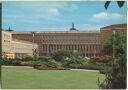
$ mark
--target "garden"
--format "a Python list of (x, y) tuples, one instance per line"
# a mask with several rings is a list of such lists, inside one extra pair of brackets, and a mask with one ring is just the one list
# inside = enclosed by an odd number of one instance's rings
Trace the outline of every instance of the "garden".
[(79, 54), (81, 53), (76, 52), (72, 52), (64, 49), (60, 49), (58, 50), (57, 50), (53, 52), (51, 52), (50, 57), (44, 57), (46, 56), (38, 57), (26, 57), (22, 59), (17, 58), (15, 59), (3, 59), (1, 62), (2, 65), (11, 66), (29, 66), (35, 68), (33, 69), (44, 70), (62, 70), (77, 69), (85, 69), (100, 70), (102, 69), (101, 64), (102, 63), (104, 63), (104, 60), (98, 61), (99, 59), (96, 60), (96, 59), (93, 60), (87, 59), (84, 57)]
[(16, 58), (18, 59), (3, 59), (1, 63), (3, 65), (2, 70), (2, 88), (5, 89), (86, 89), (84, 88), (88, 89), (92, 88), (93, 89), (99, 88), (98, 83), (98, 78), (100, 78), (100, 82), (104, 82), (103, 81), (105, 78), (103, 74), (100, 74), (97, 70), (97, 72), (90, 71), (70, 70), (73, 69), (86, 69), (99, 70), (102, 68), (98, 62), (93, 62), (83, 57), (78, 53), (77, 52), (73, 53), (63, 49), (62, 49), (52, 52), (51, 53), (51, 57), (27, 57), (22, 59)]
[[(109, 54), (110, 56), (105, 55), (98, 58), (88, 59), (84, 57), (83, 57), (79, 54), (81, 53), (68, 51), (64, 49), (56, 50), (58, 51), (51, 52), (50, 57), (28, 57), (21, 59), (3, 59), (1, 62), (2, 65), (13, 66), (28, 66), (32, 67), (31, 69), (21, 68), (15, 68), (3, 67), (2, 77), (3, 81), (3, 87), (6, 88), (31, 88), (55, 88), (55, 89), (59, 88), (71, 89), (76, 88), (80, 89), (85, 88), (90, 88), (115, 89), (125, 89), (126, 87), (126, 68), (127, 70), (126, 61), (126, 37), (124, 34), (120, 33), (116, 33), (114, 36), (117, 38), (113, 39), (113, 34), (112, 36), (105, 44), (103, 49), (106, 50), (110, 50)], [(75, 71), (69, 70), (71, 69), (87, 69), (98, 70), (101, 72), (99, 73), (93, 72)], [(115, 52), (113, 57), (113, 46), (115, 46), (114, 48)], [(11, 84), (13, 81), (13, 85)]]

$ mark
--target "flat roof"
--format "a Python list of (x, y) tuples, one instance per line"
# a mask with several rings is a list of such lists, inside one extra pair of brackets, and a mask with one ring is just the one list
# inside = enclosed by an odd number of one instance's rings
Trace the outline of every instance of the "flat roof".
[(32, 44), (36, 45), (38, 44), (34, 43), (28, 41), (16, 39), (12, 39), (12, 41), (24, 43)]
[(102, 29), (106, 29), (119, 28), (127, 28), (127, 24), (115, 24), (107, 26), (100, 28)]
[[(36, 31), (33, 33), (101, 33), (98, 31), (46, 31), (42, 32), (44, 31), (40, 32), (36, 32)], [(32, 34), (32, 32), (12, 32), (12, 34)]]

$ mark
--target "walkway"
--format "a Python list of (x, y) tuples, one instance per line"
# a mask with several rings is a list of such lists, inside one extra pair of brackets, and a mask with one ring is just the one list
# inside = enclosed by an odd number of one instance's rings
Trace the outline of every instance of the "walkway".
[(32, 68), (34, 67), (26, 66), (1, 66), (3, 67), (7, 67), (14, 68), (12, 67), (23, 68)]
[[(80, 71), (84, 71), (95, 72), (99, 72), (99, 70), (95, 70), (83, 69), (71, 69), (69, 70)], [(7, 67), (14, 68), (12, 67), (23, 68), (32, 68), (34, 67), (26, 66), (1, 66), (3, 67)]]
[(81, 71), (86, 71), (95, 72), (99, 72), (99, 70), (95, 70), (83, 69), (71, 69), (69, 70)]

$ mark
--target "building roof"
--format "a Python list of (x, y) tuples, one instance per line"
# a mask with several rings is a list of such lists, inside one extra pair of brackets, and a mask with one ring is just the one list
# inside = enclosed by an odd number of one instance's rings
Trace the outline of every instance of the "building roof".
[[(97, 31), (77, 31), (73, 30), (71, 31), (51, 31), (41, 32), (35, 31), (35, 33), (41, 33), (39, 34), (45, 33), (43, 34), (48, 33), (94, 33), (99, 34), (101, 32)], [(12, 34), (31, 34), (31, 32), (12, 32)]]
[(107, 29), (120, 28), (127, 28), (127, 24), (115, 24), (107, 26), (100, 28), (103, 29)]
[(12, 38), (12, 41), (23, 43), (30, 44), (38, 45), (35, 43), (33, 43), (28, 41), (16, 39)]

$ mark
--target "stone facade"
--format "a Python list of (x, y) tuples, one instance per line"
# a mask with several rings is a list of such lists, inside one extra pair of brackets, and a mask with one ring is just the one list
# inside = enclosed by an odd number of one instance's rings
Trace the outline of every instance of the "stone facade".
[(15, 58), (19, 58), (20, 57), (21, 58), (29, 56), (33, 56), (34, 54), (33, 48), (35, 51), (38, 47), (37, 44), (34, 44), (30, 42), (21, 40), (13, 39), (12, 38), (11, 45), (11, 50), (14, 54), (15, 52)]
[(11, 46), (11, 42), (12, 36), (10, 32), (6, 31), (2, 31), (2, 51), (5, 52), (10, 52), (11, 51), (11, 47), (9, 46)]
[(2, 53), (3, 57), (10, 58), (14, 58), (14, 55), (11, 51), (11, 42), (12, 36), (10, 32), (6, 31), (2, 31)]
[(12, 33), (9, 31), (4, 31), (3, 29), (2, 34), (2, 47), (3, 57), (8, 58), (22, 58), (28, 56), (32, 56), (33, 54), (33, 49), (35, 49), (35, 51), (38, 47), (38, 45), (34, 43), (26, 41), (14, 39), (12, 37)]

